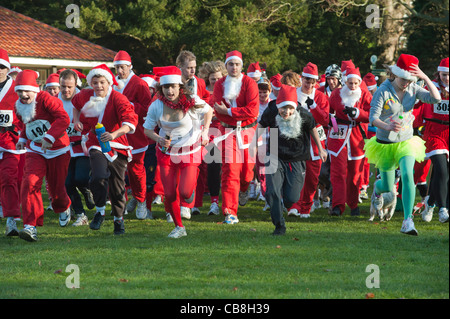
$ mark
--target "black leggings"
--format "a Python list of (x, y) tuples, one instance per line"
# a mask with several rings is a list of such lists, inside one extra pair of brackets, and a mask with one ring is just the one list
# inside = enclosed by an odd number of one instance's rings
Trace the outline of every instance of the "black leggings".
[(436, 204), (437, 207), (448, 207), (448, 192), (449, 170), (449, 163), (446, 154), (438, 154), (430, 157), (433, 165), (432, 168), (432, 172), (430, 184), (428, 204), (432, 206)]

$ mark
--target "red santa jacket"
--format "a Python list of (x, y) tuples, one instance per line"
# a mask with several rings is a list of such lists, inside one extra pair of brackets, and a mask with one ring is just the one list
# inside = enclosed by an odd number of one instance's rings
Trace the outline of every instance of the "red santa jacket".
[[(50, 158), (64, 154), (69, 150), (69, 138), (66, 131), (70, 123), (70, 119), (63, 106), (62, 101), (57, 98), (52, 96), (47, 91), (39, 91), (36, 96), (35, 115), (32, 120), (24, 124), (24, 128), (21, 132), (20, 137), (20, 141), (26, 142), (27, 149), (33, 152), (38, 153), (46, 158)], [(48, 142), (52, 143), (52, 147), (44, 153), (41, 148), (41, 144), (40, 141), (45, 138)], [(19, 119), (22, 120), (21, 115), (17, 112)]]
[[(133, 132), (134, 132), (138, 123), (138, 116), (134, 111), (134, 107), (124, 95), (114, 90), (113, 89), (108, 97), (108, 101), (102, 115), (98, 117), (87, 117), (81, 112), (80, 117), (80, 121), (83, 125), (83, 135), (87, 135), (86, 148), (88, 152), (91, 148), (101, 150), (101, 148), (95, 132), (95, 126), (99, 121), (99, 117), (102, 116), (100, 123), (103, 124), (107, 132), (111, 132), (115, 131), (125, 124), (131, 127)], [(112, 162), (117, 157), (116, 153), (120, 153), (126, 156), (131, 160), (131, 151), (132, 147), (128, 144), (127, 133), (110, 142), (112, 151), (104, 155)], [(72, 98), (72, 103), (77, 110), (81, 111), (81, 110), (94, 94), (94, 90), (90, 89), (83, 89)]]
[(19, 135), (23, 125), (16, 115), (15, 108), (15, 103), (18, 98), (18, 96), (14, 89), (15, 84), (13, 78), (8, 78), (8, 79), (4, 86), (0, 92), (0, 152), (9, 152), (17, 154), (25, 152), (23, 151), (16, 151), (16, 145), (19, 139)]
[(203, 100), (208, 103), (210, 98), (210, 94), (208, 90), (206, 89), (206, 85), (204, 80), (194, 75), (197, 85), (197, 95)]
[(329, 130), (327, 144), (328, 152), (337, 157), (344, 147), (347, 146), (348, 158), (350, 160), (356, 160), (364, 157), (364, 139), (363, 135), (364, 129), (361, 125), (363, 123), (368, 123), (369, 119), (370, 103), (373, 96), (366, 90), (361, 89), (361, 98), (355, 103), (354, 107), (358, 109), (359, 113), (354, 119), (350, 120), (348, 116), (343, 112), (345, 105), (343, 104), (340, 96), (341, 88), (336, 88), (332, 93), (329, 99), (330, 107), (330, 112), (335, 112), (336, 119), (338, 124), (338, 132), (336, 132), (332, 129)]
[[(315, 120), (317, 129), (322, 146), (325, 150), (326, 133), (324, 129), (328, 126), (329, 120), (329, 102), (327, 96), (323, 93), (316, 89), (308, 96), (313, 96), (314, 103), (309, 110), (305, 102), (307, 95), (301, 92), (301, 88), (297, 88), (297, 93), (298, 101), (300, 105), (310, 112), (313, 116)], [(311, 151), (311, 160), (320, 160), (318, 148), (316, 144), (311, 137), (311, 141), (310, 145)]]
[(144, 133), (143, 123), (145, 122), (144, 119), (146, 117), (148, 109), (152, 101), (152, 96), (148, 84), (137, 75), (133, 74), (130, 79), (126, 82), (125, 87), (120, 90), (116, 87), (113, 88), (127, 97), (129, 101), (133, 104), (135, 113), (138, 115), (138, 124), (134, 133), (135, 134), (127, 134), (129, 144), (133, 147), (132, 154), (143, 152), (148, 148), (149, 140)]
[(239, 121), (241, 121), (241, 126), (244, 127), (253, 123), (256, 123), (259, 111), (259, 94), (258, 87), (255, 81), (246, 75), (243, 75), (241, 88), (238, 96), (236, 99), (236, 107), (232, 107), (224, 98), (224, 83), (227, 77), (224, 77), (220, 79), (215, 83), (213, 95), (212, 104), (222, 102), (229, 108), (231, 108), (231, 116), (227, 114), (215, 114), (218, 120), (230, 126), (236, 127)]

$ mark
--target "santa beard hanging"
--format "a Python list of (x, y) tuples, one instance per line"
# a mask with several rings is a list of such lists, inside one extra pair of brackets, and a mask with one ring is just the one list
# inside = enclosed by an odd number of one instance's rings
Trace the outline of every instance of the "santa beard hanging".
[(287, 138), (296, 138), (300, 136), (301, 135), (302, 121), (300, 114), (298, 111), (294, 111), (294, 113), (286, 119), (284, 119), (278, 114), (275, 119), (280, 133), (280, 136), (283, 136)]
[(352, 107), (358, 102), (361, 97), (362, 92), (360, 87), (354, 90), (349, 90), (348, 86), (344, 86), (340, 91), (340, 95), (342, 103), (345, 106)]
[(227, 76), (223, 84), (224, 86), (224, 93), (223, 97), (226, 99), (231, 100), (235, 100), (238, 96), (240, 92), (242, 84), (242, 80), (243, 76), (242, 73), (239, 77), (235, 77)]
[(22, 123), (26, 124), (32, 121), (36, 114), (36, 100), (34, 100), (30, 103), (28, 104), (24, 104), (19, 101), (21, 100), (17, 100), (16, 103), (16, 111), (18, 115), (22, 118)]

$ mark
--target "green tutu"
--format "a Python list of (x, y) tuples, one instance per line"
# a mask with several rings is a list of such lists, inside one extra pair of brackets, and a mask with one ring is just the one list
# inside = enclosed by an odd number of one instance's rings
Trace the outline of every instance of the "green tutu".
[(368, 162), (375, 165), (375, 167), (382, 171), (391, 171), (398, 168), (400, 159), (406, 156), (413, 156), (417, 162), (422, 162), (425, 157), (425, 141), (419, 137), (415, 136), (405, 141), (395, 143), (387, 144), (378, 143), (376, 140), (376, 135), (368, 140), (365, 140), (365, 144), (364, 148), (366, 157), (368, 158)]

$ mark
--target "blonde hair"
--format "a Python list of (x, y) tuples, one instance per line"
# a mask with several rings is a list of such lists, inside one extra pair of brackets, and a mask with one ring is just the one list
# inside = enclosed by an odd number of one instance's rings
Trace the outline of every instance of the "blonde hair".
[(210, 83), (209, 82), (209, 76), (214, 73), (221, 72), (222, 76), (226, 76), (227, 75), (227, 71), (225, 65), (223, 61), (217, 60), (218, 61), (213, 61), (205, 62), (201, 65), (199, 69), (198, 76), (204, 80), (207, 87)]

